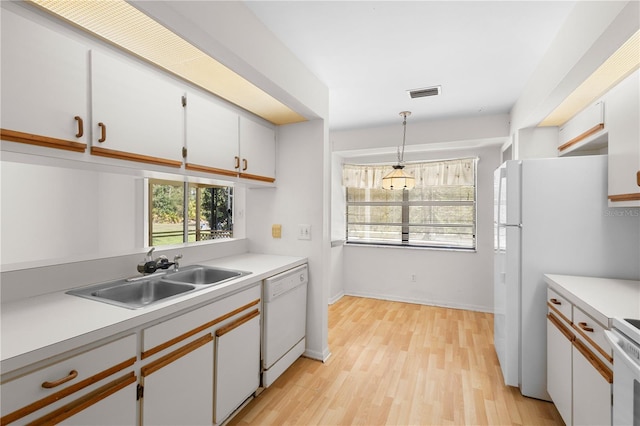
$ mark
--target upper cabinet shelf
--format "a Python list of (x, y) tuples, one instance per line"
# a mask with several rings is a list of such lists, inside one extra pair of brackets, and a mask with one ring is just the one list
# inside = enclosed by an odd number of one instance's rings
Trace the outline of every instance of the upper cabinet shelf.
[(559, 155), (566, 155), (578, 150), (593, 150), (602, 148), (606, 146), (606, 139), (604, 102), (599, 101), (586, 108), (562, 126), (559, 128)]
[(88, 50), (85, 46), (28, 20), (8, 10), (2, 9), (1, 65), (1, 103), (1, 138), (5, 140), (81, 152), (85, 151), (88, 140), (88, 110), (87, 106)]
[(185, 167), (190, 170), (236, 177), (238, 172), (235, 158), (238, 154), (238, 123), (239, 117), (237, 113), (223, 107), (212, 99), (201, 96), (193, 92), (186, 94), (184, 105), (186, 113), (186, 154)]
[(609, 162), (608, 183), (609, 205), (613, 207), (640, 207), (640, 70), (637, 70), (607, 93), (605, 99), (607, 106), (607, 121), (609, 142), (608, 147)]
[(606, 93), (599, 101), (589, 106), (559, 129), (559, 156), (594, 154), (608, 154), (608, 191), (609, 207), (640, 207), (640, 70), (636, 70)]
[(276, 155), (276, 147), (275, 132), (272, 128), (264, 126), (251, 120), (242, 117), (240, 118), (239, 169), (239, 177), (267, 182), (275, 182)]
[[(23, 143), (79, 152), (76, 160), (112, 164), (113, 159), (173, 168), (179, 174), (204, 174), (270, 186), (275, 180), (276, 139), (274, 127), (244, 113), (209, 94), (193, 88), (161, 71), (137, 60), (105, 47), (89, 38), (67, 34), (55, 25), (42, 25), (38, 20), (31, 20), (28, 12), (2, 6), (1, 93), (2, 104), (0, 138), (5, 141)], [(44, 152), (8, 144), (3, 149), (40, 153)], [(69, 157), (61, 153), (52, 156)]]
[(91, 153), (96, 155), (181, 168), (182, 162), (182, 144), (183, 138), (182, 105), (181, 99), (183, 92), (179, 87), (151, 70), (141, 68), (93, 50), (91, 54), (91, 70), (93, 133)]

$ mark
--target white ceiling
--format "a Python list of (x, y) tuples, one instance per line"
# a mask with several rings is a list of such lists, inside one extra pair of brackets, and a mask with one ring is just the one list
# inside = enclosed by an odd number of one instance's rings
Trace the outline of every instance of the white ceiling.
[[(247, 7), (330, 89), (330, 128), (334, 130), (351, 129), (401, 123), (400, 111), (408, 110), (413, 113), (409, 120), (427, 120), (509, 112), (574, 5), (574, 1), (254, 1), (246, 1)], [(442, 85), (442, 94), (437, 97), (410, 99), (406, 90)]]

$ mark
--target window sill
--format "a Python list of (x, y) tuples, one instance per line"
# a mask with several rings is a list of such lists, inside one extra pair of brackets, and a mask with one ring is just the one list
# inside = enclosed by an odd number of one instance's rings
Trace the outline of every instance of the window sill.
[(372, 243), (368, 243), (350, 242), (348, 241), (344, 243), (344, 247), (363, 247), (374, 248), (381, 249), (379, 248), (398, 249), (421, 250), (448, 251), (450, 252), (473, 253), (477, 253), (477, 248), (465, 248), (443, 247), (429, 246), (407, 245), (392, 244)]

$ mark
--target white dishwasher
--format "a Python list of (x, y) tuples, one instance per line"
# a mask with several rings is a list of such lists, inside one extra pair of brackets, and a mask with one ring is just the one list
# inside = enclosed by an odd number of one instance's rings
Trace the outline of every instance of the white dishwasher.
[(272, 384), (295, 360), (301, 356), (305, 349), (306, 321), (308, 269), (306, 264), (270, 277), (264, 281), (263, 294), (263, 329), (262, 352), (262, 386), (266, 388)]

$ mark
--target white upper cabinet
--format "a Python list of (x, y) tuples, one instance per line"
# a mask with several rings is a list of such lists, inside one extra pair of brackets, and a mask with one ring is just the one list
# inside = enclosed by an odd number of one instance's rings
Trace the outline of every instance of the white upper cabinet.
[(275, 133), (274, 129), (245, 118), (240, 116), (240, 153), (239, 176), (243, 178), (258, 180), (268, 182), (275, 182), (276, 155), (276, 146)]
[(605, 97), (607, 108), (608, 148), (609, 162), (608, 183), (609, 205), (623, 207), (640, 206), (640, 70), (637, 70), (607, 93)]
[(582, 150), (587, 149), (592, 150), (601, 148), (606, 145), (605, 116), (605, 104), (601, 100), (588, 106), (582, 111), (570, 120), (560, 127), (558, 136), (559, 140), (559, 145), (558, 150), (560, 156), (567, 155), (577, 150)]
[(220, 105), (213, 100), (191, 92), (186, 95), (186, 143), (187, 153), (185, 165), (187, 169), (213, 173), (237, 177), (239, 160), (238, 153), (238, 114), (231, 110)]
[(3, 8), (1, 15), (1, 115), (2, 139), (7, 140), (83, 152), (86, 148), (88, 129), (87, 83), (88, 75), (88, 49), (79, 43)]
[(183, 129), (182, 90), (178, 85), (154, 70), (91, 50), (91, 73), (93, 125), (93, 136), (91, 153), (96, 155), (175, 167), (182, 167)]

